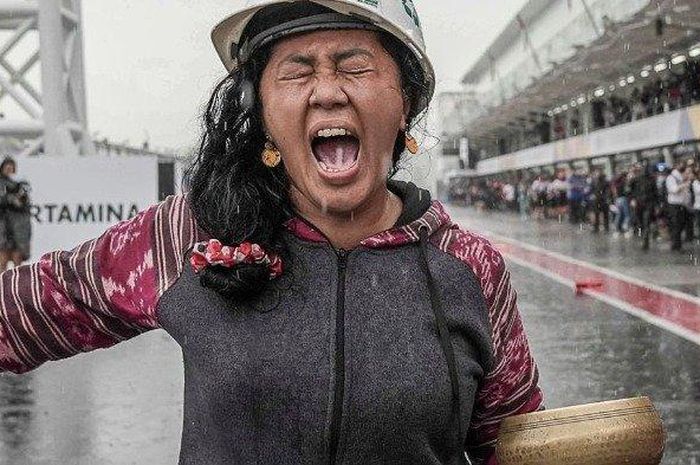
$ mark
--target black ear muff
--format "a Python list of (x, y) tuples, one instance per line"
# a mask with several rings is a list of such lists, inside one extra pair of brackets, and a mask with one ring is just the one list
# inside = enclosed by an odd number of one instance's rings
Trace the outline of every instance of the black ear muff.
[(240, 93), (238, 97), (240, 106), (243, 111), (251, 111), (254, 109), (256, 100), (255, 87), (249, 79), (246, 79), (241, 82), (240, 89)]

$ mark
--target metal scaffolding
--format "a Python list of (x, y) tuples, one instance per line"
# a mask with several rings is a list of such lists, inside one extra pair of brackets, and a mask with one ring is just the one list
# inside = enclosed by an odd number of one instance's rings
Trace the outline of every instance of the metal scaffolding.
[[(73, 155), (94, 153), (87, 124), (84, 71), (82, 21), (80, 0), (0, 0), (0, 30), (5, 33), (5, 40), (0, 42), (0, 102), (6, 98), (11, 99), (21, 110), (26, 118), (13, 120), (5, 118), (0, 119), (0, 137), (16, 138), (25, 141), (21, 155), (28, 155), (42, 152), (48, 155)], [(19, 66), (12, 64), (9, 56), (27, 34), (38, 30), (39, 40), (38, 48)], [(39, 62), (41, 67), (41, 91), (37, 90), (27, 75)]]

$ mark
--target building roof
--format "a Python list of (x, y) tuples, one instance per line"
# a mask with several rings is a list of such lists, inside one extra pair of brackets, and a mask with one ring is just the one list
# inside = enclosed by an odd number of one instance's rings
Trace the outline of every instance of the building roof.
[[(642, 67), (655, 64), (661, 59), (669, 59), (673, 53), (691, 47), (700, 40), (700, 0), (655, 0), (626, 21), (608, 24), (603, 34), (588, 46), (580, 48), (571, 58), (553, 68), (509, 100), (486, 111), (482, 116), (471, 121), (466, 129), (470, 137), (478, 138), (519, 119), (528, 119), (531, 112), (545, 112), (557, 105), (564, 104), (581, 94), (590, 94), (596, 87), (610, 85), (631, 74), (638, 78)], [(665, 23), (663, 35), (657, 35), (657, 18), (663, 18)]]
[(552, 4), (559, 0), (529, 0), (527, 3), (511, 21), (472, 67), (464, 76), (462, 80), (463, 85), (478, 81), (479, 77), (489, 71), (493, 57), (498, 57), (511, 47), (514, 42), (518, 39), (521, 33), (521, 29), (518, 17), (522, 19), (525, 24), (531, 24), (533, 20), (540, 16), (542, 12)]

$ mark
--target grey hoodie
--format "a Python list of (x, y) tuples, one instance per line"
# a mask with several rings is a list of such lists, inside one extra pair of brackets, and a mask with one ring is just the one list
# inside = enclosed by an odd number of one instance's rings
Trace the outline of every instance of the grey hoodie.
[[(19, 305), (5, 308), (0, 335), (0, 367), (21, 373), (50, 360), (109, 345), (157, 327), (167, 331), (182, 347), (185, 375), (185, 402), (180, 464), (465, 464), (465, 451), (476, 461), (491, 459), (500, 421), (506, 416), (540, 409), (542, 402), (536, 366), (532, 359), (502, 257), (487, 241), (454, 225), (438, 202), (430, 202), (428, 193), (406, 184), (393, 185), (406, 206), (400, 225), (366, 240), (353, 251), (335, 250), (314, 227), (297, 218), (289, 222), (285, 239), (291, 253), (284, 274), (251, 303), (235, 303), (200, 285), (198, 278), (187, 262), (194, 244), (208, 237), (197, 227), (185, 197), (174, 197), (113, 228), (99, 238), (70, 252), (49, 253), (40, 263), (0, 276), (5, 287), (19, 281)], [(26, 322), (36, 327), (26, 332)]]

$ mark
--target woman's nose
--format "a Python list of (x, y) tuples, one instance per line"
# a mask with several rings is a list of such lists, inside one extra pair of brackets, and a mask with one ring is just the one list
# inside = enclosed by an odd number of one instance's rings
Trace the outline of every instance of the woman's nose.
[(315, 80), (314, 88), (309, 100), (309, 104), (313, 107), (317, 107), (325, 109), (332, 109), (336, 107), (348, 105), (349, 101), (348, 96), (342, 87), (340, 80), (337, 74), (333, 73), (326, 73), (328, 74), (318, 75)]

